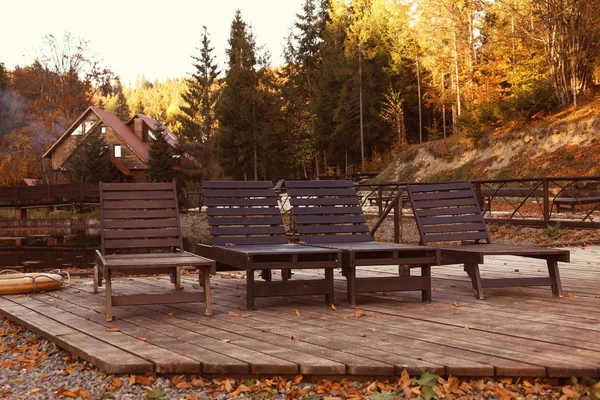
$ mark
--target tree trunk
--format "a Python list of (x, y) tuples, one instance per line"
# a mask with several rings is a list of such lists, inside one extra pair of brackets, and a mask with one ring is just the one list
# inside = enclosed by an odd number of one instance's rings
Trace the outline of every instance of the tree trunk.
[(418, 105), (419, 127), (419, 144), (423, 144), (422, 125), (422, 106), (421, 101), (422, 103), (421, 94), (421, 84), (420, 79), (419, 64), (419, 60), (417, 55), (415, 62), (416, 62), (417, 90), (418, 88)]
[(361, 56), (362, 50), (359, 42), (359, 52), (358, 56), (359, 66), (359, 103), (360, 111), (359, 109), (360, 119), (360, 137), (361, 159), (361, 172), (364, 172), (365, 166), (364, 142), (363, 111), (362, 83), (362, 54)]

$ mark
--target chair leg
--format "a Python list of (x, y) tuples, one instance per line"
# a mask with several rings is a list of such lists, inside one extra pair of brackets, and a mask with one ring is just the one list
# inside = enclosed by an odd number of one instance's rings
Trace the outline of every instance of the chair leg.
[(94, 265), (93, 279), (93, 291), (94, 293), (98, 293), (99, 281), (99, 267), (96, 263), (96, 265)]
[(399, 277), (407, 277), (411, 276), (411, 274), (410, 267), (407, 265), (399, 265), (398, 267), (398, 271)]
[(354, 266), (346, 268), (347, 291), (347, 300), (352, 306), (356, 306), (356, 268)]
[(111, 270), (105, 266), (105, 284), (106, 288), (105, 292), (105, 300), (106, 308), (105, 312), (106, 316), (106, 321), (110, 322), (113, 320), (112, 309), (112, 295)]
[(174, 285), (176, 290), (181, 290), (181, 269), (180, 267), (176, 267), (171, 270), (171, 275), (170, 280)]
[(479, 264), (465, 264), (465, 270), (471, 279), (473, 292), (475, 298), (483, 300), (484, 298), (483, 291), (480, 274), (479, 268)]
[(247, 298), (246, 307), (248, 311), (253, 311), (255, 310), (254, 299), (254, 270), (248, 270), (246, 275), (247, 279)]
[(268, 282), (271, 282), (272, 280), (272, 271), (270, 270), (264, 269), (263, 271), (262, 269), (260, 275), (262, 279)]
[(203, 282), (204, 297), (205, 305), (205, 316), (212, 316), (212, 303), (210, 283), (210, 270), (207, 268), (201, 269), (200, 270), (201, 279), (199, 281)]
[(563, 297), (562, 287), (559, 273), (558, 264), (557, 260), (553, 260), (547, 259), (547, 263), (549, 275), (552, 281), (552, 291), (553, 295), (559, 297)]
[(421, 269), (421, 276), (427, 279), (428, 283), (427, 288), (428, 289), (422, 290), (422, 302), (431, 302), (432, 300), (431, 276), (431, 266), (422, 266)]
[(287, 280), (291, 279), (292, 274), (291, 269), (282, 269), (281, 271), (282, 279), (283, 281), (287, 281)]
[(328, 292), (326, 295), (325, 299), (328, 306), (330, 306), (335, 303), (334, 302), (334, 279), (333, 270), (332, 268), (329, 268), (325, 269), (325, 280), (327, 284)]

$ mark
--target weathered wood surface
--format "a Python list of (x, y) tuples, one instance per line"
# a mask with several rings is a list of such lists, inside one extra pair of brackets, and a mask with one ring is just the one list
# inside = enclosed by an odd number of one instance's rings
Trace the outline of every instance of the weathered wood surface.
[[(345, 300), (346, 279), (335, 272), (336, 310), (327, 308), (319, 296), (257, 298), (258, 311), (245, 312), (245, 278), (242, 272), (213, 276), (213, 317), (206, 317), (197, 303), (164, 305), (124, 306), (114, 310), (116, 320), (108, 323), (102, 314), (104, 293), (94, 294), (90, 280), (80, 280), (58, 291), (28, 296), (5, 296), (0, 298), (0, 314), (43, 336), (103, 369), (113, 373), (145, 372), (151, 370), (164, 373), (202, 373), (208, 375), (313, 375), (394, 376), (406, 368), (412, 375), (424, 372), (469, 376), (519, 376), (538, 377), (600, 376), (600, 264), (600, 247), (571, 248), (571, 262), (561, 268), (565, 298), (549, 296), (550, 288), (491, 288), (487, 300), (475, 300), (471, 294), (471, 284), (459, 265), (432, 267), (433, 303), (422, 303), (418, 292), (366, 293), (359, 295), (361, 308), (352, 308)], [(498, 255), (489, 257), (481, 271), (493, 278), (532, 278), (544, 276), (546, 272), (532, 259)], [(117, 279), (112, 290), (131, 294), (156, 294), (174, 291), (167, 276)], [(363, 272), (369, 277), (397, 276), (397, 267), (365, 266)], [(324, 272), (313, 270), (293, 271), (296, 279), (305, 279)], [(198, 283), (196, 274), (182, 277), (186, 292)], [(105, 328), (118, 328), (120, 332), (107, 332)]]

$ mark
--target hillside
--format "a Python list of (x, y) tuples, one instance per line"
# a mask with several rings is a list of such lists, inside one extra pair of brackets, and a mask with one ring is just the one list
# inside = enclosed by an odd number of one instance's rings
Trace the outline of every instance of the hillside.
[(404, 182), (417, 181), (426, 182), (474, 179), (496, 179), (553, 176), (583, 176), (600, 175), (600, 97), (596, 98), (577, 108), (568, 108), (551, 115), (536, 119), (529, 123), (514, 123), (495, 129), (477, 142), (463, 137), (453, 137), (412, 146), (407, 150), (397, 155), (394, 160), (376, 180), (381, 181), (397, 181)]

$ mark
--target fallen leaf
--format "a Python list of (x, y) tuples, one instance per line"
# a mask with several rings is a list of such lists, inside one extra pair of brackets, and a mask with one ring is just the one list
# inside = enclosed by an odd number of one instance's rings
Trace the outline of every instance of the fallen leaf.
[(172, 312), (167, 314), (169, 317), (174, 317), (174, 313)]
[(234, 317), (238, 317), (241, 315), (237, 313), (232, 311), (230, 311), (228, 312), (229, 316)]
[(366, 337), (366, 334), (362, 333), (360, 333), (359, 336), (362, 337)]
[(295, 313), (297, 316), (300, 316), (300, 314), (298, 310), (296, 308)]
[(303, 379), (303, 375), (298, 375), (294, 377), (294, 383), (296, 384), (300, 384), (300, 383)]
[(230, 393), (230, 396), (234, 398), (238, 397), (241, 393), (250, 392), (248, 391), (252, 390), (243, 384), (240, 384), (236, 389), (234, 392)]
[(122, 381), (121, 379), (117, 377), (113, 377), (113, 383), (115, 387), (120, 388), (122, 385)]
[(30, 390), (30, 393), (40, 393), (44, 391), (44, 389), (40, 388), (34, 388)]
[(459, 303), (455, 301), (456, 302), (454, 302), (451, 304), (455, 307), (460, 307)]
[(118, 328), (106, 328), (106, 332), (120, 332), (120, 329)]
[(290, 339), (293, 340), (297, 340), (299, 339), (294, 336), (291, 336)]
[(81, 389), (78, 393), (82, 398), (90, 398), (92, 397), (91, 393), (85, 390)]
[(147, 342), (148, 339), (147, 338), (139, 337), (138, 336), (138, 340), (145, 342)]
[(358, 318), (365, 315), (365, 313), (361, 310), (360, 309), (355, 311), (355, 316)]
[(222, 341), (226, 343), (230, 343), (231, 341), (231, 339), (223, 339)]
[(332, 311), (337, 311), (337, 309), (335, 305), (333, 304), (332, 303), (329, 307), (329, 309), (334, 310)]

